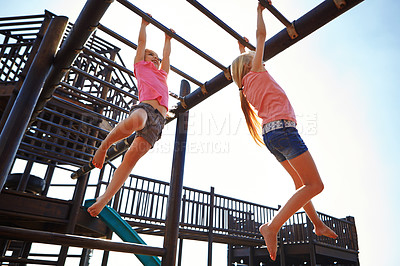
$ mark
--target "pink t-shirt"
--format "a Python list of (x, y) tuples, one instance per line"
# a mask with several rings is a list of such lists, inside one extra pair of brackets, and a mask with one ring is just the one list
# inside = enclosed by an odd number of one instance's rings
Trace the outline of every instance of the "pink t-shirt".
[(160, 70), (156, 68), (152, 62), (143, 60), (134, 64), (134, 73), (137, 80), (137, 84), (139, 96), (139, 101), (152, 100), (156, 99), (160, 104), (168, 109), (168, 105), (169, 95), (167, 83), (167, 74), (164, 70)]
[(258, 115), (262, 120), (263, 125), (270, 122), (283, 119), (296, 122), (296, 116), (287, 96), (283, 90), (275, 80), (270, 75), (268, 71), (258, 72), (251, 71), (245, 75), (242, 82), (244, 86), (243, 92), (250, 104), (255, 108), (258, 113)]

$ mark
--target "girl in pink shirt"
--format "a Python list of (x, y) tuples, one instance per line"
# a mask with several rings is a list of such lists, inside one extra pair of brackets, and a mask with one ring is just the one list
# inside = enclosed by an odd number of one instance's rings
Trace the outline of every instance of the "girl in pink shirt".
[(116, 170), (112, 179), (103, 195), (99, 196), (94, 204), (88, 208), (89, 214), (94, 217), (98, 215), (105, 206), (122, 186), (134, 167), (138, 160), (147, 153), (161, 136), (161, 132), (165, 123), (165, 119), (168, 109), (168, 96), (167, 77), (170, 66), (171, 40), (171, 36), (165, 33), (165, 40), (163, 52), (163, 59), (160, 64), (160, 60), (155, 52), (146, 48), (146, 27), (150, 23), (143, 19), (142, 20), (138, 41), (137, 50), (134, 62), (134, 73), (137, 80), (140, 104), (133, 106), (129, 116), (118, 124), (107, 136), (103, 141), (93, 157), (92, 164), (98, 168), (102, 168), (104, 163), (106, 153), (112, 144), (129, 136), (136, 131), (136, 137), (125, 155), (121, 164)]
[[(277, 242), (277, 234), (284, 223), (294, 214), (303, 207), (308, 216), (313, 223), (316, 234), (336, 238), (337, 234), (321, 221), (314, 208), (311, 199), (322, 191), (324, 186), (312, 157), (306, 146), (297, 131), (295, 114), (286, 94), (270, 75), (263, 65), (264, 46), (266, 37), (266, 31), (262, 13), (264, 7), (259, 4), (257, 10), (256, 52), (244, 53), (245, 47), (239, 44), (239, 48), (242, 54), (233, 61), (231, 68), (233, 79), (240, 91), (241, 104), (246, 120), (247, 125), (252, 136), (257, 143), (264, 143), (271, 152), (292, 177), (297, 190), (271, 221), (261, 226), (260, 231), (264, 238), (269, 253), (272, 260), (276, 260)], [(258, 117), (262, 118), (262, 125), (263, 139), (260, 134), (261, 126)]]

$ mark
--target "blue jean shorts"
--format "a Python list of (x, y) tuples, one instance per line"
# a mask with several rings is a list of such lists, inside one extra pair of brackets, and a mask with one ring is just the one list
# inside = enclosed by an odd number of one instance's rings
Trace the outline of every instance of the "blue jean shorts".
[(280, 163), (286, 160), (290, 160), (302, 154), (308, 150), (308, 149), (295, 127), (287, 127), (279, 129), (273, 130), (263, 135), (264, 142), (268, 149), (276, 158)]

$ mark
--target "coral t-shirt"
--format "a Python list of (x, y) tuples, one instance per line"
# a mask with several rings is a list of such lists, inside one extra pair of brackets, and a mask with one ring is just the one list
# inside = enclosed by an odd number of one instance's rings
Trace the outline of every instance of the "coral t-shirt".
[(296, 116), (287, 96), (284, 91), (279, 85), (271, 76), (268, 71), (258, 72), (251, 71), (245, 75), (242, 82), (244, 86), (243, 92), (250, 104), (255, 108), (258, 113), (258, 116), (263, 120), (262, 125), (270, 122), (283, 119), (296, 122)]
[(168, 109), (168, 105), (169, 95), (167, 83), (167, 74), (164, 70), (158, 69), (155, 66), (152, 62), (143, 60), (134, 64), (134, 73), (137, 80), (137, 84), (139, 96), (139, 101), (152, 100), (156, 99), (160, 104)]

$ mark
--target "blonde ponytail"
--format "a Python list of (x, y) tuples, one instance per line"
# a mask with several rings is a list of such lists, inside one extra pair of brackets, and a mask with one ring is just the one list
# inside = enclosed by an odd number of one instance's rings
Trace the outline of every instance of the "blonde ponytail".
[(244, 114), (247, 126), (251, 136), (258, 145), (263, 146), (263, 140), (261, 136), (261, 124), (258, 119), (258, 117), (254, 110), (250, 104), (247, 100), (242, 90), (241, 89), (240, 94), (241, 107)]
[(240, 95), (241, 107), (244, 114), (247, 126), (249, 130), (250, 134), (256, 143), (261, 146), (263, 145), (263, 140), (261, 136), (261, 124), (258, 119), (259, 118), (253, 108), (247, 100), (242, 90), (243, 86), (242, 81), (243, 77), (250, 71), (249, 67), (249, 63), (253, 60), (254, 56), (254, 52), (248, 52), (242, 54), (234, 60), (231, 66), (232, 76), (233, 80), (240, 89)]

